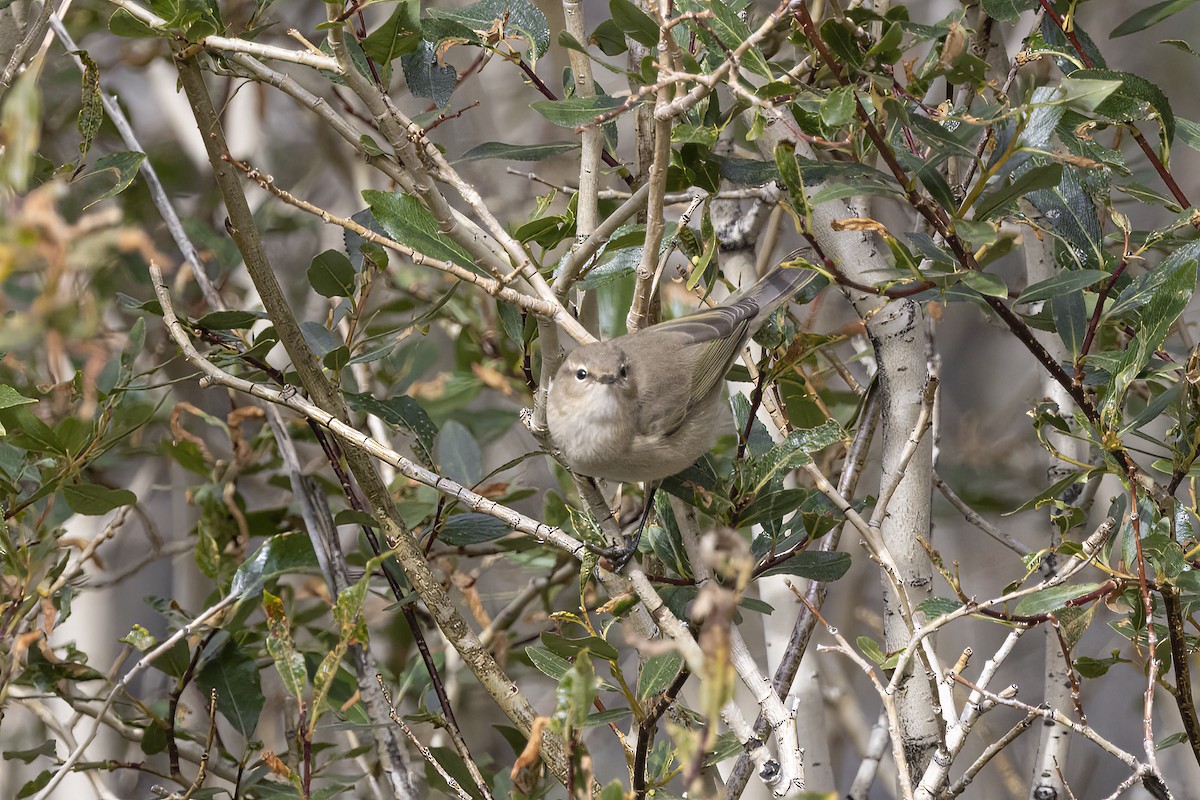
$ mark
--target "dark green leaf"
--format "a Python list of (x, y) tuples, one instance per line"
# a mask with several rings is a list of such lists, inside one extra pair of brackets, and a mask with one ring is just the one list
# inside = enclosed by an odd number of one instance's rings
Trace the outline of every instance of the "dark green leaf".
[(135, 504), (138, 498), (133, 492), (123, 489), (114, 489), (92, 484), (71, 484), (63, 487), (63, 494), (68, 506), (76, 513), (83, 515), (94, 516), (102, 515), (118, 507)]
[(501, 538), (511, 532), (511, 527), (500, 519), (481, 513), (469, 512), (450, 516), (438, 537), (439, 541), (452, 546), (463, 546), (483, 543)]
[(231, 593), (244, 597), (255, 597), (260, 593), (265, 582), (280, 575), (299, 572), (310, 573), (319, 568), (310, 539), (306, 535), (294, 532), (275, 535), (269, 539), (248, 559), (236, 570), (231, 586)]
[(983, 195), (974, 205), (975, 220), (987, 220), (1029, 192), (1038, 189), (1051, 189), (1057, 187), (1062, 180), (1063, 164), (1053, 163), (1026, 170), (1010, 182), (1005, 181), (997, 188)]
[(391, 238), (433, 258), (447, 260), (468, 268), (474, 268), (474, 261), (466, 251), (442, 232), (431, 212), (414, 197), (401, 192), (389, 193), (367, 189), (362, 194), (375, 218)]
[(609, 5), (610, 12), (613, 22), (630, 38), (646, 47), (655, 47), (659, 37), (659, 28), (657, 22), (629, 0), (610, 0)]
[(1082, 270), (1064, 270), (1049, 278), (1031, 285), (1021, 292), (1018, 302), (1025, 303), (1031, 303), (1047, 300), (1091, 287), (1109, 275), (1105, 271), (1092, 269)]
[(1143, 30), (1185, 9), (1194, 4), (1197, 0), (1168, 0), (1164, 2), (1159, 2), (1138, 11), (1118, 25), (1110, 34), (1110, 38), (1116, 38)]
[[(612, 19), (606, 19), (599, 24), (589, 38), (589, 42), (595, 44), (606, 56), (613, 56), (621, 54), (628, 50), (625, 34)], [(565, 46), (574, 46), (573, 39), (571, 45), (566, 45), (565, 40), (571, 37), (565, 31), (560, 33), (559, 43)], [(577, 48), (586, 53), (586, 49), (581, 45)]]
[(1053, 612), (1066, 606), (1068, 601), (1089, 593), (1100, 587), (1102, 583), (1086, 583), (1082, 584), (1058, 586), (1040, 590), (1024, 597), (1019, 601), (1014, 613), (1020, 616), (1035, 616)]
[(430, 17), (456, 21), (473, 31), (482, 32), (501, 30), (511, 39), (514, 33), (528, 41), (531, 46), (531, 59), (534, 63), (547, 52), (550, 44), (550, 30), (544, 13), (536, 6), (524, 0), (482, 0), (476, 4), (457, 9), (441, 8), (429, 9)]
[(257, 312), (236, 310), (211, 312), (207, 314), (195, 323), (200, 327), (211, 331), (242, 329), (248, 328), (263, 319), (267, 319), (265, 312)]
[(763, 572), (762, 577), (773, 575), (794, 575), (821, 582), (830, 582), (840, 579), (847, 571), (851, 565), (852, 559), (848, 553), (815, 550), (811, 551), (801, 551), (785, 561)]
[(626, 101), (605, 95), (597, 95), (587, 98), (575, 96), (561, 100), (545, 100), (532, 103), (531, 108), (554, 125), (571, 128), (592, 123), (597, 117), (622, 105)]
[(418, 0), (398, 0), (390, 17), (374, 31), (361, 40), (362, 50), (379, 65), (386, 65), (395, 59), (416, 50), (421, 38), (420, 5)]
[(54, 758), (56, 751), (56, 743), (52, 738), (31, 749), (20, 751), (5, 751), (1, 754), (4, 760), (18, 760), (28, 765), (38, 758), (43, 756)]
[(917, 611), (923, 613), (927, 618), (931, 620), (957, 610), (961, 607), (961, 603), (955, 600), (947, 598), (934, 596), (923, 601), (917, 606)]
[(580, 145), (576, 142), (559, 142), (531, 145), (508, 144), (501, 142), (485, 142), (470, 149), (459, 158), (457, 162), (468, 162), (489, 159), (500, 159), (520, 161), (539, 161), (577, 149)]
[(605, 640), (597, 636), (592, 636), (574, 639), (548, 632), (543, 632), (540, 637), (543, 644), (552, 652), (564, 658), (574, 658), (584, 651), (600, 659), (612, 662), (619, 660), (619, 653), (612, 645)]
[(451, 95), (457, 84), (457, 73), (454, 67), (441, 61), (435, 43), (422, 39), (414, 50), (401, 56), (401, 67), (410, 93), (416, 97), (431, 98), (436, 108), (443, 108), (449, 103)]
[(1016, 23), (1019, 19), (1019, 15), (1023, 12), (1038, 8), (1038, 0), (983, 0), (983, 7), (986, 14), (995, 19), (1009, 23)]
[(1156, 741), (1154, 747), (1156, 751), (1162, 750), (1190, 740), (1186, 732), (1178, 732), (1171, 734)]
[(853, 68), (859, 68), (863, 63), (863, 53), (849, 27), (841, 21), (831, 17), (823, 22), (820, 27), (821, 37), (834, 54)]
[[(706, 21), (707, 25), (699, 27), (699, 34), (715, 52), (723, 53), (723, 46), (733, 50), (749, 38), (751, 32), (745, 20), (738, 14), (736, 9), (722, 0), (679, 0), (679, 8), (686, 12), (710, 11), (712, 17)], [(751, 47), (743, 53), (741, 63), (742, 67), (768, 80), (772, 79), (772, 73), (759, 47)]]
[(411, 397), (404, 395), (394, 395), (383, 402), (366, 393), (346, 395), (347, 402), (353, 409), (373, 414), (389, 424), (399, 427), (413, 435), (414, 439), (411, 445), (417, 460), (430, 469), (434, 469), (436, 463), (433, 456), (434, 444), (438, 430), (426, 411)]
[(729, 522), (734, 527), (742, 527), (759, 523), (769, 520), (776, 520), (797, 509), (808, 498), (808, 489), (781, 489), (779, 490), (766, 492), (754, 499), (749, 506), (738, 511)]
[(313, 258), (307, 273), (309, 283), (317, 293), (325, 297), (353, 297), (355, 285), (355, 271), (348, 258), (338, 250), (327, 250)]
[(233, 644), (226, 646), (219, 656), (205, 665), (196, 675), (196, 682), (206, 695), (216, 689), (217, 709), (246, 740), (250, 739), (257, 725), (265, 700), (261, 688), (259, 670), (254, 661)]
[(717, 155), (713, 155), (711, 161), (716, 165), (721, 176), (732, 183), (747, 186), (759, 186), (781, 178), (774, 162)]
[(1067, 294), (1059, 295), (1051, 300), (1051, 312), (1058, 335), (1073, 357), (1081, 353), (1083, 340), (1086, 334), (1087, 322), (1086, 306), (1081, 290)]
[(1087, 69), (1071, 73), (1071, 79), (1098, 80), (1121, 80), (1121, 86), (1096, 106), (1095, 112), (1115, 121), (1130, 122), (1154, 116), (1158, 117), (1162, 125), (1164, 138), (1168, 145), (1173, 141), (1175, 129), (1175, 119), (1167, 97), (1158, 86), (1135, 74), (1104, 69)]
[(435, 443), (435, 456), (442, 473), (447, 477), (464, 486), (470, 487), (479, 481), (482, 475), (482, 455), (479, 445), (466, 427), (455, 420), (449, 420), (442, 426)]

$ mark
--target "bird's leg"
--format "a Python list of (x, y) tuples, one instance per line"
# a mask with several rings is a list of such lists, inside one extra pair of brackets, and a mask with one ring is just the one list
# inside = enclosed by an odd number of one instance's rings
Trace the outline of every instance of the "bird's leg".
[(632, 538), (626, 541), (622, 547), (618, 548), (609, 556), (614, 564), (614, 571), (619, 573), (636, 552), (638, 548), (644, 530), (654, 509), (653, 501), (658, 488), (658, 482), (646, 485), (644, 508), (635, 532)]
[[(612, 564), (612, 572), (620, 572), (636, 552), (643, 532), (653, 511), (653, 502), (659, 483), (655, 482), (646, 486), (644, 508), (634, 535), (618, 546), (606, 547), (601, 547), (588, 542), (583, 542), (585, 549), (608, 560)], [(594, 486), (596, 486), (594, 479), (588, 478)]]

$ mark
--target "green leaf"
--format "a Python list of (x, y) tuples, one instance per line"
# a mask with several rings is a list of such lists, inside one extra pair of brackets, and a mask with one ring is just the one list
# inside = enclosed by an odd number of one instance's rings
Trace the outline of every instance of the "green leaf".
[(836, 128), (847, 124), (855, 118), (856, 105), (855, 88), (851, 86), (841, 86), (834, 89), (820, 106), (820, 119), (829, 127)]
[(1016, 23), (1019, 19), (1019, 15), (1023, 12), (1038, 8), (1038, 0), (983, 0), (983, 8), (986, 14), (994, 19), (1009, 23)]
[(1023, 303), (1031, 303), (1043, 301), (1089, 288), (1109, 276), (1104, 270), (1088, 269), (1081, 270), (1064, 270), (1049, 278), (1031, 285), (1021, 292), (1018, 302)]
[(39, 400), (25, 397), (8, 385), (0, 384), (0, 409), (29, 404), (36, 404)]
[(387, 423), (401, 428), (411, 434), (414, 440), (410, 443), (415, 456), (422, 465), (430, 469), (435, 469), (434, 444), (439, 431), (426, 411), (412, 398), (405, 395), (394, 395), (383, 402), (366, 393), (346, 395), (347, 402), (352, 409), (373, 414)]
[(1062, 180), (1063, 164), (1053, 163), (1028, 169), (1010, 182), (1004, 182), (999, 187), (981, 196), (974, 205), (974, 219), (979, 220), (986, 220), (1031, 191), (1038, 189), (1051, 189), (1057, 187)]
[(673, 651), (652, 656), (647, 659), (642, 666), (637, 683), (637, 695), (639, 699), (644, 699), (664, 691), (678, 674), (682, 664), (682, 657), (678, 652)]
[(1006, 514), (1006, 516), (1028, 510), (1039, 508), (1046, 503), (1050, 502), (1059, 496), (1068, 488), (1076, 483), (1088, 480), (1093, 475), (1093, 470), (1078, 470), (1057, 481), (1014, 510)]
[(3, 751), (2, 756), (4, 760), (18, 760), (26, 764), (30, 764), (35, 760), (43, 756), (53, 758), (56, 753), (56, 743), (54, 739), (50, 739), (43, 742), (32, 749), (20, 751)]
[(379, 65), (386, 65), (397, 58), (415, 51), (421, 39), (420, 5), (419, 0), (398, 0), (390, 17), (374, 31), (361, 40), (362, 50)]
[(236, 310), (218, 311), (207, 314), (196, 322), (197, 326), (211, 331), (243, 329), (251, 327), (260, 320), (268, 318), (264, 312), (259, 312)]
[(527, 646), (524, 650), (534, 667), (544, 674), (556, 681), (560, 680), (571, 668), (570, 662), (566, 659), (543, 647), (533, 646)]
[(79, 57), (85, 68), (82, 78), (82, 99), (77, 121), (77, 125), (81, 138), (79, 145), (80, 163), (85, 158), (103, 121), (104, 115), (99, 83), (99, 68), (85, 50), (73, 51)]
[(84, 210), (102, 201), (116, 196), (128, 188), (136, 177), (142, 163), (146, 157), (145, 153), (128, 151), (124, 151), (105, 156), (97, 160), (90, 170), (80, 175), (79, 180), (98, 175), (110, 174), (115, 178), (114, 185), (103, 194), (84, 206)]
[(512, 530), (510, 526), (501, 520), (482, 513), (469, 512), (450, 516), (438, 536), (439, 540), (448, 545), (455, 546), (464, 546), (478, 544), (496, 540), (505, 536)]
[(585, 98), (576, 96), (560, 100), (545, 100), (532, 103), (530, 107), (548, 121), (557, 126), (571, 128), (592, 123), (597, 117), (624, 104), (624, 100), (604, 95)]
[(802, 177), (797, 165), (793, 143), (784, 141), (777, 145), (774, 151), (775, 162), (788, 194), (788, 202), (801, 224), (807, 226), (811, 211), (805, 191)]
[(1007, 286), (1002, 279), (993, 274), (971, 270), (956, 273), (963, 284), (985, 296), (990, 296), (1000, 298), (1007, 298), (1008, 294)]
[(1121, 86), (1095, 107), (1097, 113), (1115, 121), (1130, 122), (1157, 116), (1162, 126), (1164, 139), (1168, 145), (1173, 141), (1175, 130), (1175, 119), (1167, 97), (1158, 86), (1135, 74), (1104, 69), (1086, 69), (1071, 73), (1070, 79), (1121, 81)]
[(509, 39), (515, 33), (529, 42), (531, 46), (531, 60), (535, 66), (538, 59), (548, 51), (550, 43), (550, 30), (545, 14), (536, 6), (524, 0), (483, 0), (472, 5), (457, 9), (438, 8), (428, 10), (430, 17), (455, 21), (482, 35), (494, 30), (503, 31)]
[(342, 252), (335, 250), (327, 250), (313, 258), (307, 273), (310, 285), (317, 293), (325, 297), (353, 297), (356, 276), (354, 268), (347, 257)]
[(449, 420), (442, 427), (435, 444), (435, 457), (443, 475), (460, 484), (469, 487), (474, 486), (482, 476), (482, 455), (479, 445), (466, 426), (454, 420)]
[(510, 144), (494, 141), (483, 143), (472, 148), (462, 155), (456, 163), (468, 162), (489, 159), (499, 159), (521, 161), (539, 161), (575, 150), (581, 146), (578, 142), (559, 142), (531, 145)]
[(153, 38), (167, 35), (156, 30), (123, 8), (118, 8), (111, 16), (108, 23), (109, 31), (115, 35), (128, 38)]
[[(625, 53), (628, 49), (626, 35), (611, 18), (602, 21), (595, 29), (588, 39), (589, 43), (594, 44), (607, 56), (613, 56)], [(558, 41), (560, 45), (587, 53), (587, 48), (576, 41), (564, 30), (559, 35)]]
[(207, 663), (196, 675), (196, 684), (208, 695), (215, 689), (218, 710), (246, 740), (250, 739), (257, 725), (265, 700), (261, 688), (259, 670), (253, 659), (231, 643), (225, 647), (217, 658)]
[(449, 102), (453, 91), (457, 84), (457, 71), (452, 65), (443, 63), (439, 57), (436, 44), (422, 38), (417, 48), (401, 57), (401, 65), (407, 87), (414, 97), (430, 98), (438, 108), (444, 108)]
[(0, 186), (10, 187), (18, 193), (24, 192), (32, 178), (40, 139), (42, 115), (41, 97), (37, 84), (40, 72), (41, 58), (32, 67), (21, 73), (0, 100), (0, 130), (4, 131), (5, 147), (0, 153)]
[(821, 37), (834, 54), (834, 55), (855, 70), (863, 64), (863, 54), (853, 34), (845, 24), (838, 20), (831, 17), (823, 22), (820, 27)]
[(474, 261), (468, 253), (440, 230), (431, 212), (414, 197), (401, 192), (390, 193), (367, 189), (362, 195), (375, 219), (390, 237), (430, 257), (448, 261), (473, 269)]
[(1138, 11), (1118, 25), (1110, 34), (1110, 38), (1116, 38), (1143, 30), (1162, 21), (1194, 4), (1197, 0), (1168, 0), (1164, 2), (1159, 2)]
[(659, 37), (658, 23), (629, 0), (610, 0), (609, 5), (612, 21), (630, 38), (646, 47), (655, 47)]
[(77, 514), (92, 516), (103, 515), (118, 507), (135, 504), (138, 498), (133, 492), (123, 489), (114, 489), (92, 484), (71, 484), (63, 487), (63, 494), (68, 506)]
[(825, 582), (835, 581), (843, 577), (851, 565), (852, 559), (849, 553), (814, 550), (799, 552), (785, 561), (763, 572), (760, 577), (775, 575), (794, 575), (816, 581)]
[(859, 636), (856, 640), (856, 645), (862, 654), (869, 660), (877, 665), (882, 665), (886, 657), (879, 645), (871, 637), (865, 636)]
[(549, 632), (543, 632), (540, 636), (542, 643), (552, 652), (564, 658), (571, 658), (578, 657), (582, 652), (586, 651), (598, 658), (606, 661), (615, 662), (619, 659), (619, 653), (612, 645), (602, 638), (595, 636), (572, 639)]
[(231, 583), (230, 593), (242, 596), (258, 596), (266, 581), (283, 574), (300, 573), (310, 573), (318, 569), (318, 563), (310, 540), (305, 534), (290, 532), (276, 535), (267, 540), (253, 555), (239, 566)]
[[(680, 8), (685, 11), (697, 11), (708, 10), (712, 15), (705, 26), (700, 28), (700, 34), (710, 45), (716, 53), (724, 53), (723, 46), (733, 50), (750, 37), (751, 32), (746, 22), (732, 5), (720, 0), (680, 0)], [(741, 63), (742, 67), (768, 80), (774, 77), (759, 47), (751, 47), (742, 54)], [(714, 35), (719, 39), (719, 43), (713, 40)]]
[(730, 525), (738, 528), (764, 522), (768, 520), (777, 520), (797, 509), (808, 497), (809, 492), (805, 489), (792, 488), (764, 492), (753, 500), (749, 506), (738, 511), (730, 520)]
[(1153, 354), (1163, 343), (1169, 331), (1190, 300), (1195, 288), (1197, 276), (1197, 258), (1200, 253), (1200, 242), (1193, 241), (1177, 249), (1151, 272), (1143, 276), (1123, 293), (1106, 317), (1117, 318), (1136, 307), (1140, 320), (1134, 338), (1129, 343), (1111, 379), (1101, 409), (1101, 418), (1106, 426), (1115, 429), (1120, 427), (1121, 408), (1127, 390), (1144, 368)]
[(922, 601), (918, 606), (916, 610), (923, 614), (931, 620), (957, 610), (962, 605), (959, 601), (948, 598), (934, 596)]
[(1020, 616), (1035, 616), (1053, 612), (1066, 606), (1068, 601), (1089, 593), (1100, 587), (1103, 584), (1094, 582), (1075, 585), (1063, 585), (1040, 590), (1024, 597), (1018, 603), (1014, 613)]
[(1156, 751), (1162, 750), (1182, 743), (1189, 740), (1187, 732), (1179, 732), (1171, 734), (1156, 741), (1154, 747)]
[(1081, 352), (1083, 341), (1086, 335), (1087, 321), (1086, 305), (1081, 291), (1057, 296), (1051, 300), (1051, 312), (1058, 335), (1072, 356), (1076, 356)]

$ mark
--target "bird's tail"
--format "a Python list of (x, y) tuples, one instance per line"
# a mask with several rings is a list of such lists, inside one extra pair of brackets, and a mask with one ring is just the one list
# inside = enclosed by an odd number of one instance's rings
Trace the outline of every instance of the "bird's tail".
[(755, 302), (760, 308), (758, 316), (764, 319), (780, 307), (791, 300), (800, 290), (820, 274), (815, 270), (800, 265), (805, 263), (794, 259), (801, 252), (797, 250), (790, 253), (775, 267), (753, 285), (732, 295), (721, 305), (731, 305), (747, 299)]

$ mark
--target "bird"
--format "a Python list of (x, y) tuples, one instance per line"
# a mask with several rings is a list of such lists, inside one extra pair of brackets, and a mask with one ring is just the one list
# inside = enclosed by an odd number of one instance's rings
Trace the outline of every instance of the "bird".
[(631, 543), (601, 553), (618, 559), (618, 570), (635, 550), (650, 511), (654, 492), (663, 479), (684, 470), (710, 450), (730, 415), (722, 388), (727, 371), (746, 344), (772, 314), (819, 274), (788, 259), (746, 290), (735, 293), (720, 305), (605, 341), (583, 345), (568, 353), (553, 378), (548, 392), (547, 419), (551, 440), (572, 472), (594, 479), (647, 484), (646, 510)]

